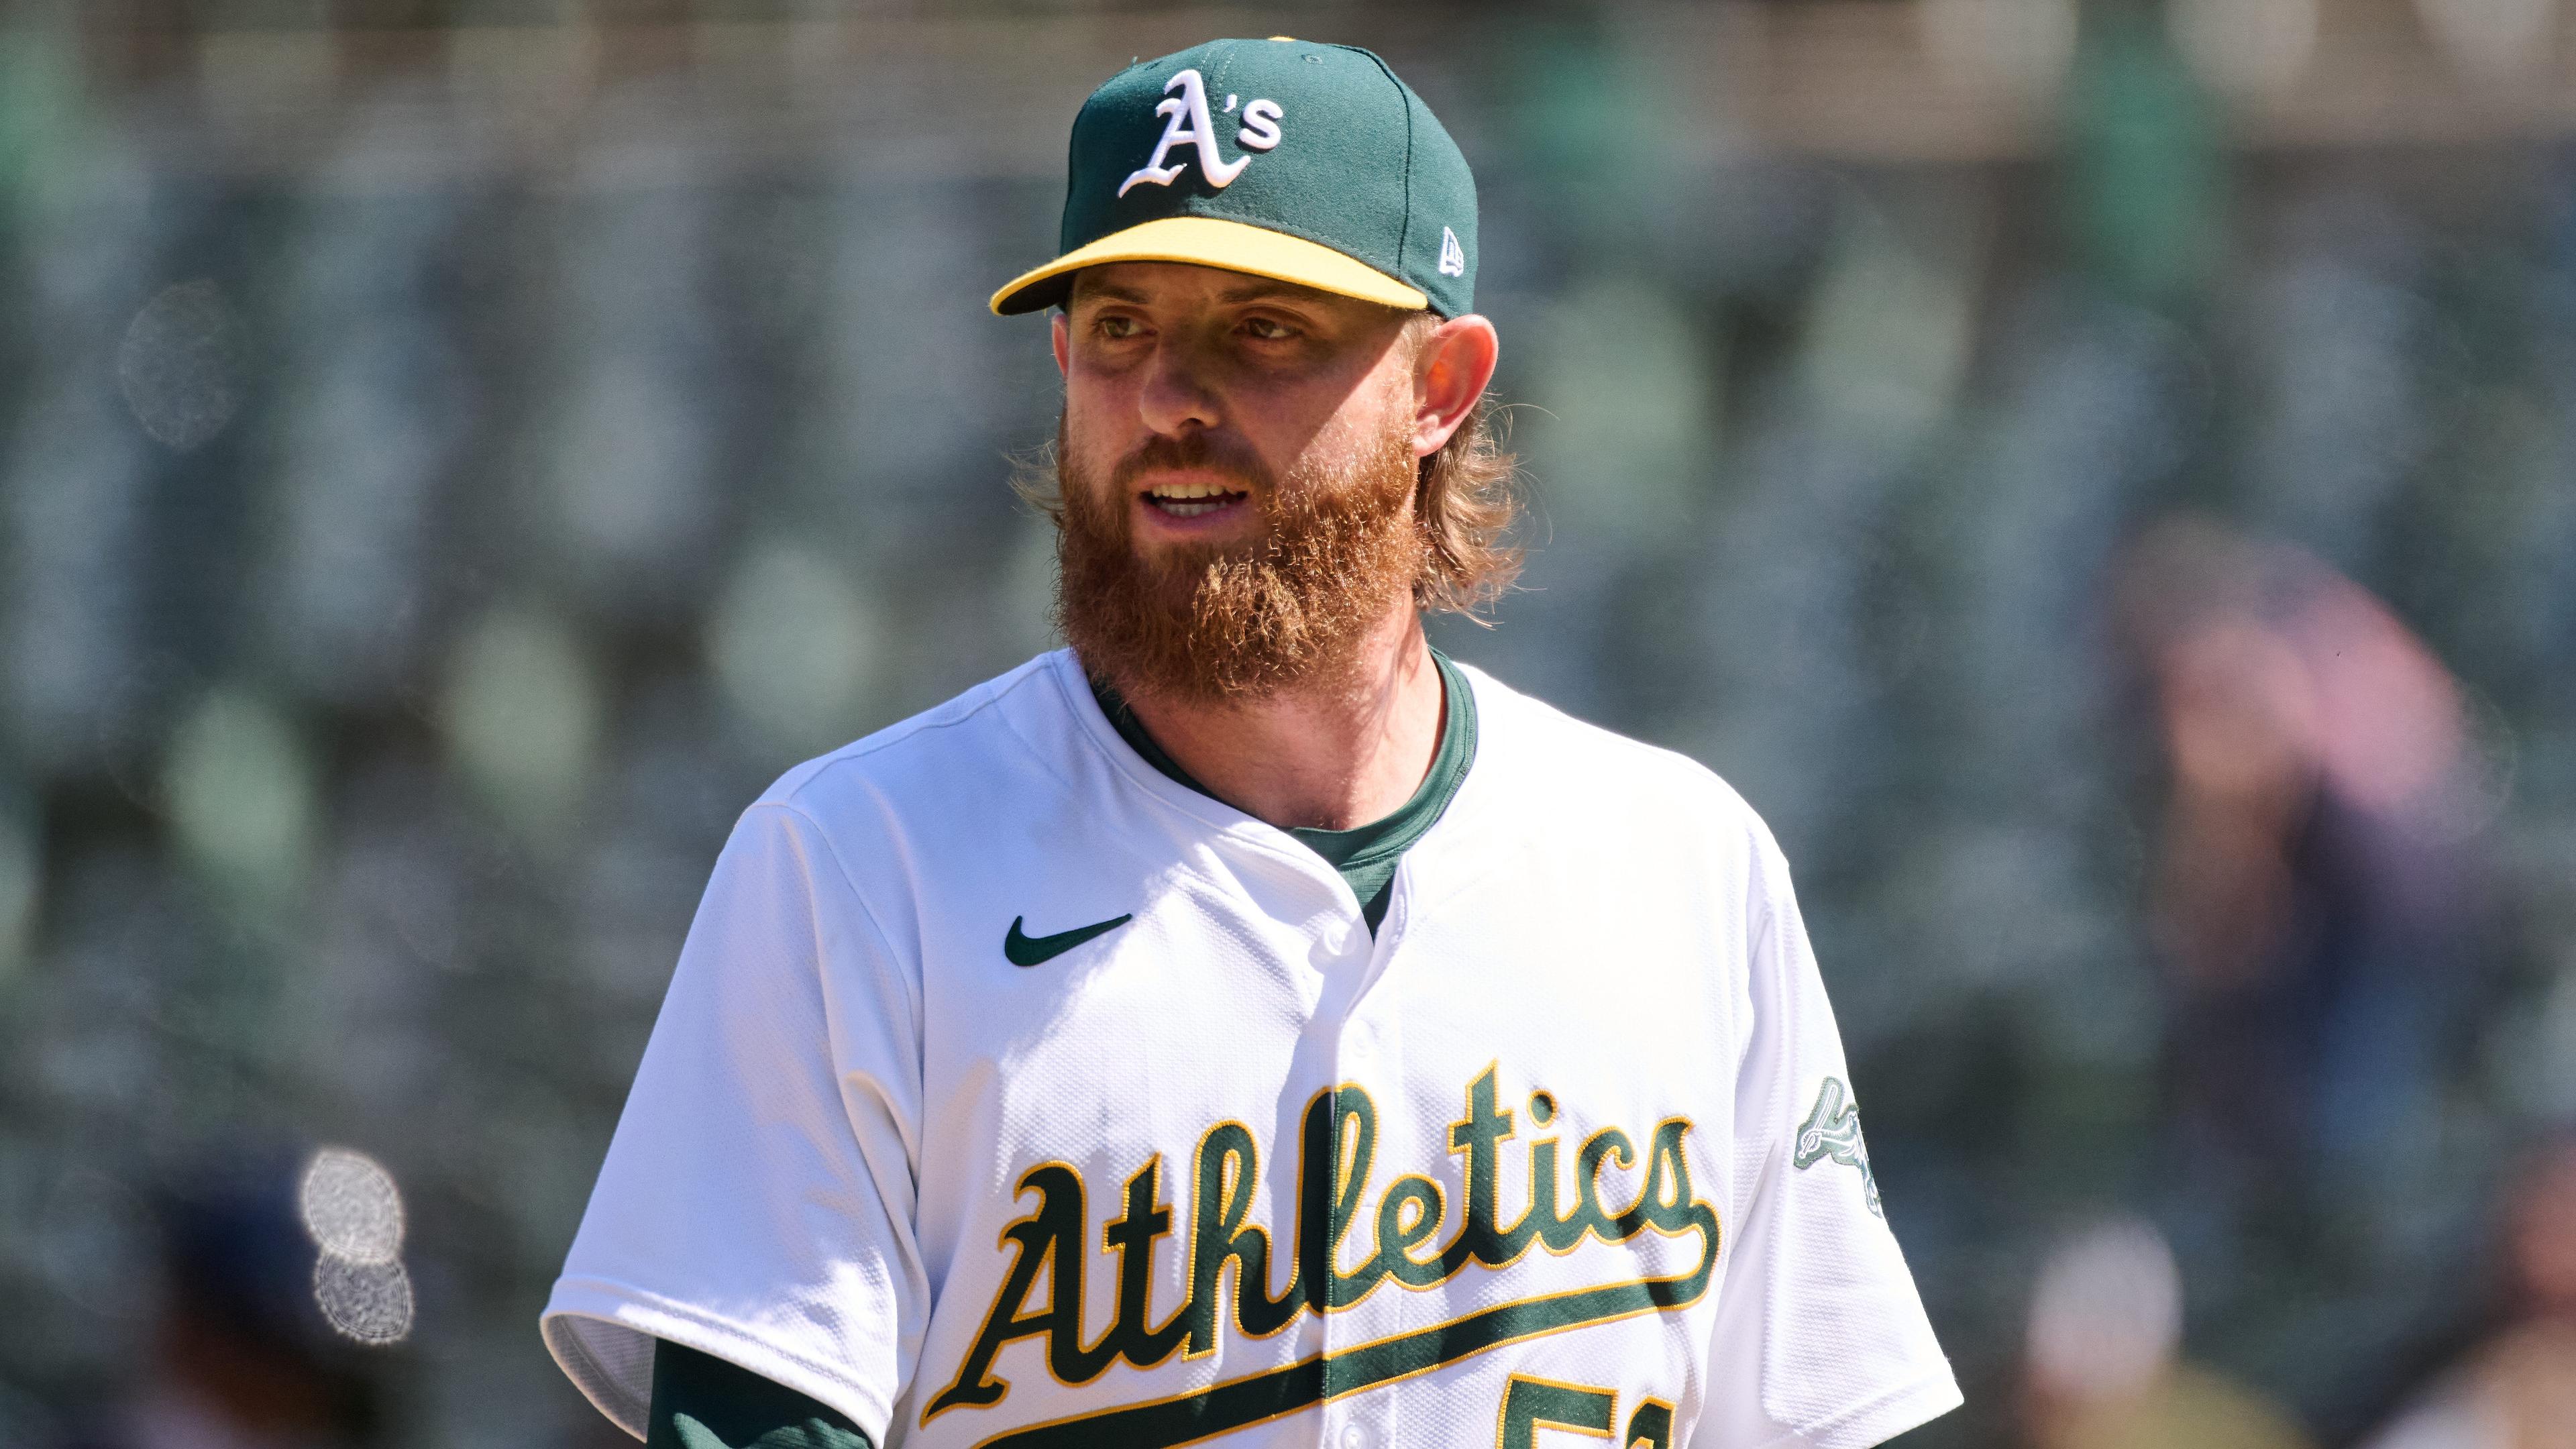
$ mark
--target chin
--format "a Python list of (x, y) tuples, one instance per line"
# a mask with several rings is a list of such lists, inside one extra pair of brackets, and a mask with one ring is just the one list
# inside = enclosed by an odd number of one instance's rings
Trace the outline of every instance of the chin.
[(1248, 557), (1258, 550), (1266, 533), (1258, 519), (1228, 520), (1223, 527), (1177, 527), (1162, 521), (1148, 521), (1130, 532), (1130, 550), (1142, 565), (1157, 571), (1196, 570), (1219, 559)]

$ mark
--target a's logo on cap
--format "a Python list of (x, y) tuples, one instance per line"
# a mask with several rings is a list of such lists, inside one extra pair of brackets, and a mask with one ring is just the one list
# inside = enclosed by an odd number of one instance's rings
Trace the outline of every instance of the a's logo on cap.
[[(1232, 183), (1252, 158), (1246, 154), (1229, 163), (1220, 158), (1202, 74), (1195, 67), (1178, 71), (1164, 87), (1166, 98), (1157, 105), (1155, 113), (1166, 118), (1165, 128), (1147, 164), (1127, 177), (1116, 194), (1122, 196), (1139, 182), (1169, 186), (1187, 166), (1187, 159), (1165, 164), (1170, 151), (1185, 143), (1195, 146), (1202, 170), (1211, 185), (1220, 189)], [(1235, 140), (1245, 151), (1266, 152), (1280, 144), (1282, 109), (1271, 99), (1255, 99), (1242, 106), (1242, 125)], [(1230, 115), (1235, 110), (1236, 97), (1228, 95), (1225, 109)]]
[(1466, 261), (1462, 246), (1451, 228), (1444, 226), (1437, 268), (1441, 274), (1462, 278), (1466, 269)]

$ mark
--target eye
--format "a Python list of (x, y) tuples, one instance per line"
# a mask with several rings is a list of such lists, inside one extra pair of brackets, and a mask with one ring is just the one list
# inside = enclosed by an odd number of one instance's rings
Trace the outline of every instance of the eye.
[(1274, 317), (1256, 315), (1245, 319), (1241, 325), (1243, 331), (1255, 339), (1267, 341), (1290, 339), (1298, 335), (1295, 328)]
[(1132, 315), (1105, 312), (1094, 319), (1093, 328), (1096, 334), (1105, 339), (1114, 340), (1124, 340), (1138, 335), (1142, 331), (1141, 323)]

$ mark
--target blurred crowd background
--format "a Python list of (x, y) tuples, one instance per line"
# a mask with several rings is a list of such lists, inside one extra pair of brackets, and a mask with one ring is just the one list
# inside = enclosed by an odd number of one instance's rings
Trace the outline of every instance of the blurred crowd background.
[(1051, 251), (1068, 119), (1112, 69), (1213, 35), (1290, 33), (1380, 48), (1457, 133), (1483, 184), (1482, 289), (1534, 509), (1527, 589), (1435, 639), (1521, 688), (1710, 764), (1763, 811), (1787, 847), (1840, 1015), (1890, 1212), (1970, 1400), (1914, 1446), (2544, 1449), (2576, 1438), (2576, 672), (2576, 8), (2551, 0), (1770, 0), (1563, 7), (628, 0), (18, 0), (0, 6), (0, 1446), (593, 1446), (623, 1441), (557, 1375), (534, 1331), (708, 867), (736, 811), (787, 765), (923, 708), (1049, 645), (1050, 530), (1007, 490), (1008, 456), (1050, 435), (1055, 387), (1038, 326), (985, 314), (990, 288)]

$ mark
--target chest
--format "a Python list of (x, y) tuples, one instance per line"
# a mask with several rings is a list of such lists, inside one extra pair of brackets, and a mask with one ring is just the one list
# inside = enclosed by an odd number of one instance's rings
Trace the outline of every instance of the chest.
[[(1085, 1426), (1071, 1442), (1180, 1443), (1240, 1431), (1226, 1443), (1311, 1442), (1327, 1419), (1393, 1435), (1399, 1401), (1374, 1389), (1404, 1380), (1414, 1413), (1448, 1395), (1509, 1394), (1514, 1372), (1552, 1365), (1671, 1403), (1686, 1394), (1723, 1241), (1743, 928), (1686, 873), (1542, 849), (1408, 858), (1387, 921), (1373, 938), (1325, 869), (1267, 857), (1060, 871), (1008, 918), (925, 909), (924, 1092), (917, 1231), (935, 1296), (906, 1430), (915, 1443), (1051, 1443), (1009, 1436), (1057, 1420)], [(1416, 1424), (1404, 1442), (1452, 1442)], [(1489, 1439), (1497, 1404), (1475, 1413)]]

